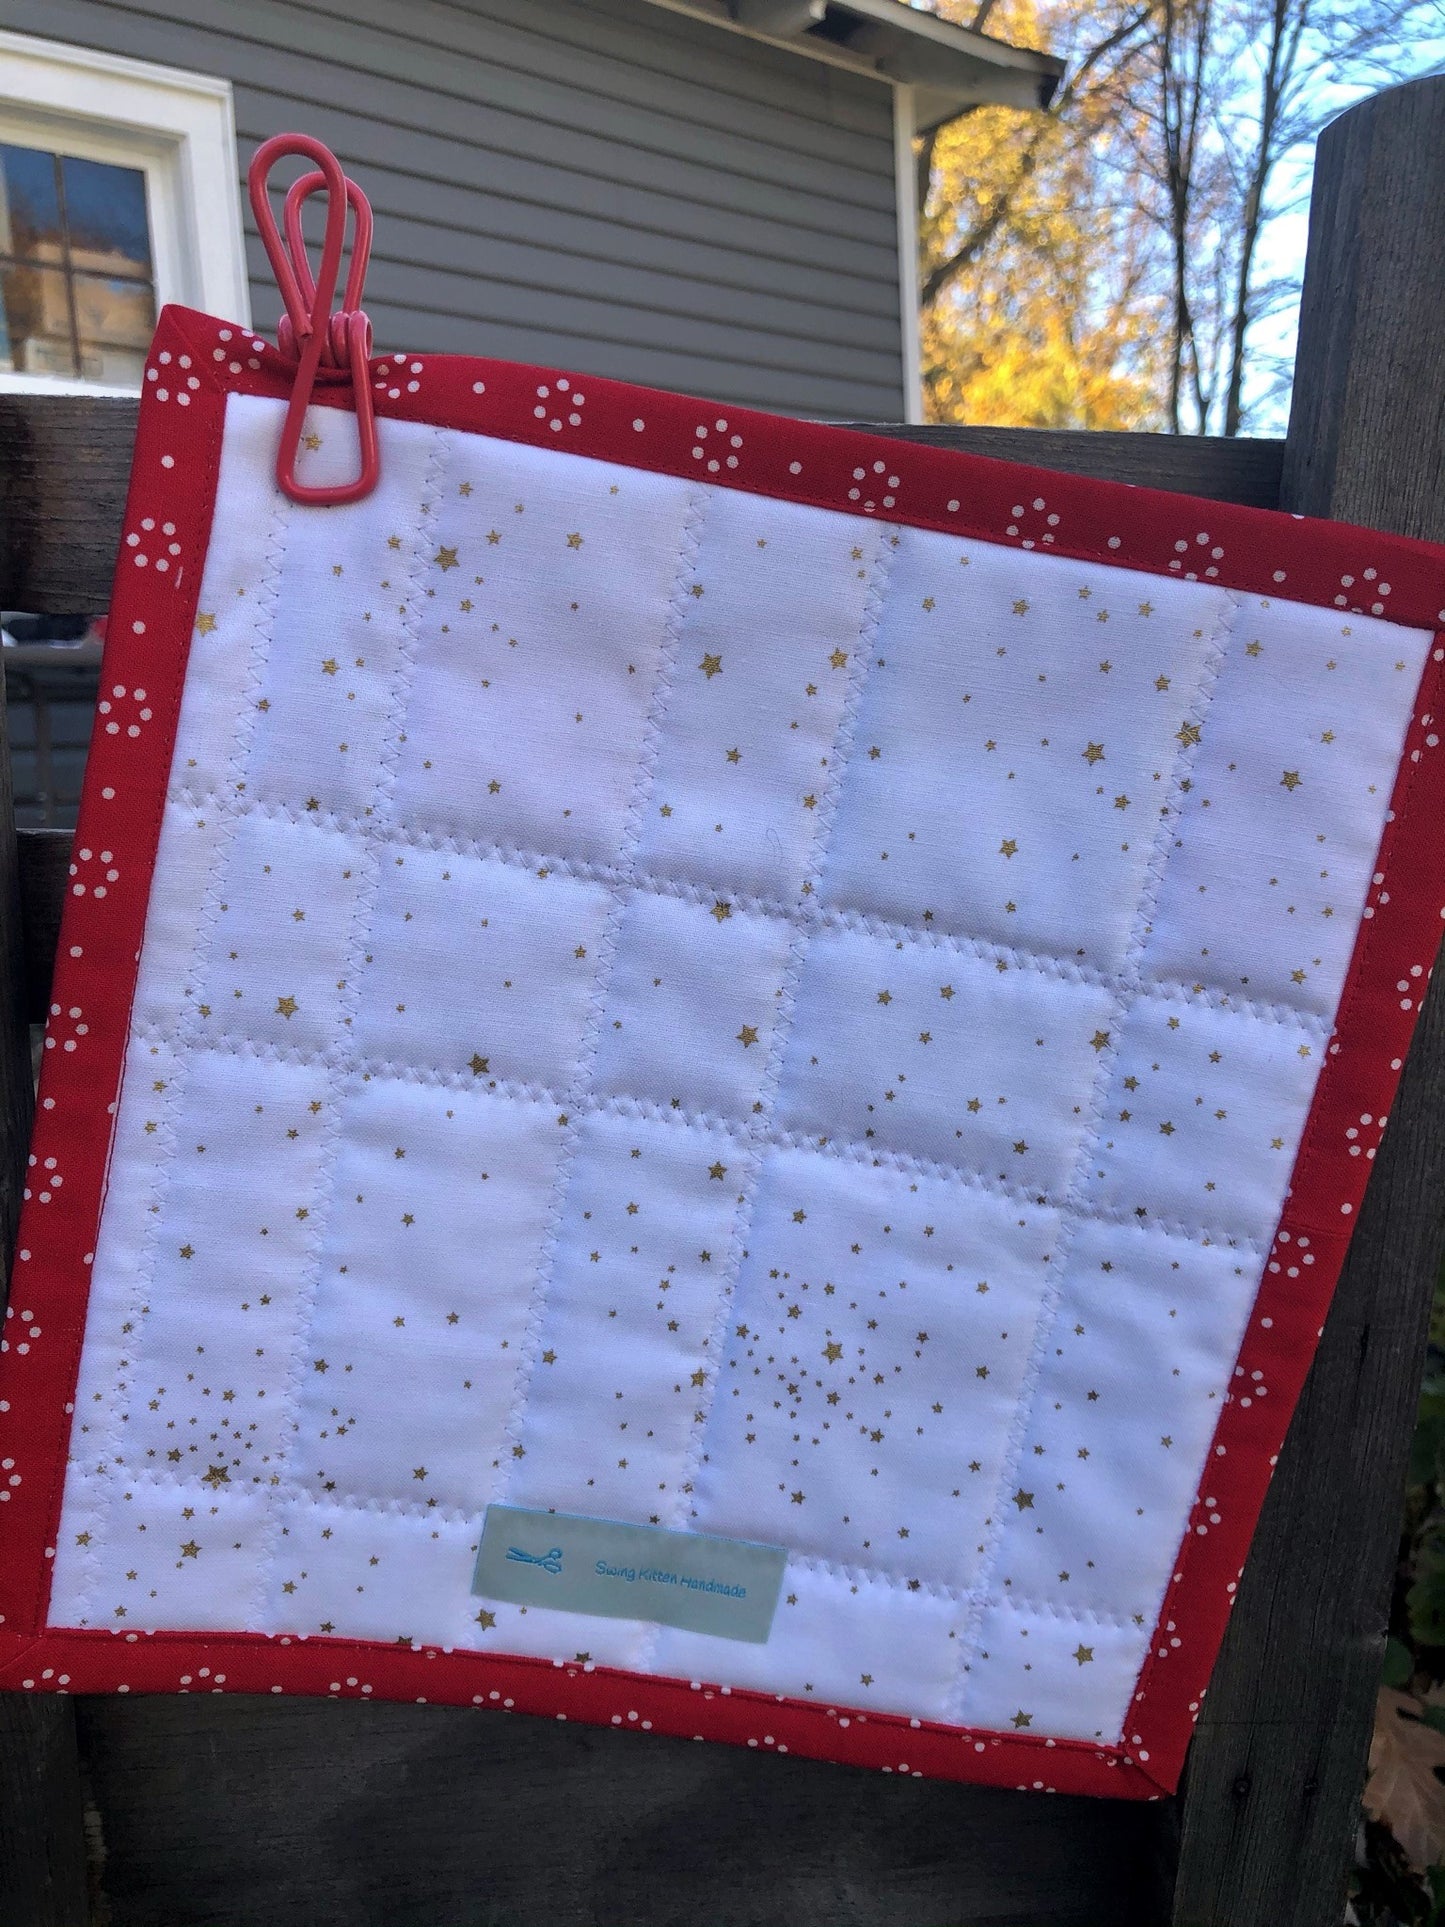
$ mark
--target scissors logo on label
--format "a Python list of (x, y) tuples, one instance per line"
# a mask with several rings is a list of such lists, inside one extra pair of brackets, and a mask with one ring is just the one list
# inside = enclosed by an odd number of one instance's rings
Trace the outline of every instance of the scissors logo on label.
[(544, 1554), (535, 1554), (516, 1547), (508, 1547), (506, 1554), (507, 1560), (538, 1567), (553, 1575), (560, 1574), (562, 1569), (563, 1553), (562, 1548), (554, 1547)]

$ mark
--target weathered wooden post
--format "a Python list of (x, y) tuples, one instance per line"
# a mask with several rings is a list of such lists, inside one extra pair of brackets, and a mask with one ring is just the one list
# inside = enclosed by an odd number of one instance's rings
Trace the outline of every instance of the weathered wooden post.
[[(1378, 1687), (1408, 1445), (1445, 1205), (1445, 1001), (1437, 985), (1424, 1015), (1320, 1352), (1287, 1442), (1193, 1749), (1184, 1800), (1174, 1927), (1335, 1927), (1341, 1917), (1375, 1695)], [(1445, 193), (1445, 77), (1394, 88), (1346, 112), (1320, 138), (1316, 167), (1294, 395), (1282, 476), (1281, 507), (1445, 541)]]

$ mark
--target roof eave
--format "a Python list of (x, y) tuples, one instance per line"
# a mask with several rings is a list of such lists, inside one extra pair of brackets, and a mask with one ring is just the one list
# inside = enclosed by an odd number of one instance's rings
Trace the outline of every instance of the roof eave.
[(1055, 56), (1009, 44), (895, 0), (824, 0), (817, 26), (829, 28), (828, 39), (869, 60), (884, 77), (920, 90), (918, 120), (921, 131), (972, 107), (997, 103), (1024, 109), (1047, 108), (1064, 74), (1064, 62)]
[(653, 0), (659, 4), (810, 56), (915, 89), (915, 122), (922, 133), (980, 105), (999, 104), (1025, 109), (1047, 108), (1062, 78), (1065, 63), (1052, 55), (1017, 47), (950, 22), (898, 0)]

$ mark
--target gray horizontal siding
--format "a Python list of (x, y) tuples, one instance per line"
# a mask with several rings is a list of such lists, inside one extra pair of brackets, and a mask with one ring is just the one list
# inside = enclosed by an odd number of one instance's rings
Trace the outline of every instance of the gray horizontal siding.
[[(903, 410), (891, 109), (887, 86), (632, 0), (409, 0), (109, 0), (3, 0), (6, 26), (229, 78), (234, 86), (242, 162), (266, 134), (297, 126), (327, 141), (370, 193), (379, 218), (367, 299), (380, 346), (538, 361), (803, 414), (897, 419)], [(278, 302), (255, 235), (248, 236), (256, 323), (273, 326)]]

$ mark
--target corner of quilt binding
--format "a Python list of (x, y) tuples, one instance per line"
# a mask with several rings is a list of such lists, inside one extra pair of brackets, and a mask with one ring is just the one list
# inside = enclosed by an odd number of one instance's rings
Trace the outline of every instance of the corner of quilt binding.
[(254, 355), (255, 338), (251, 329), (174, 302), (162, 306), (147, 356), (147, 394), (164, 386), (164, 376), (174, 362), (177, 384), (219, 395), (229, 392), (246, 363), (234, 351), (243, 349), (248, 358)]
[(1177, 1794), (1183, 1767), (1182, 1757), (1172, 1765), (1172, 1770), (1156, 1768), (1152, 1762), (1145, 1764), (1125, 1747), (1121, 1746), (1113, 1750), (1113, 1758), (1117, 1766), (1131, 1782), (1141, 1781), (1151, 1790), (1144, 1797), (1151, 1800), (1155, 1799), (1172, 1798)]
[[(39, 1682), (21, 1680), (20, 1676), (24, 1663), (32, 1654), (45, 1651), (48, 1635), (0, 1631), (0, 1690), (28, 1689)], [(44, 1685), (60, 1690), (59, 1683), (47, 1680)]]

